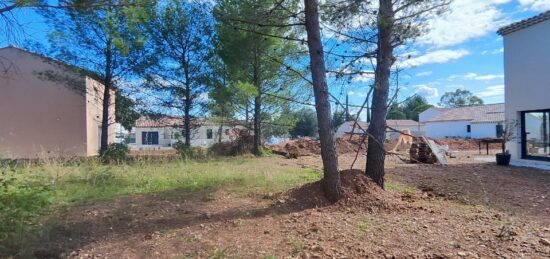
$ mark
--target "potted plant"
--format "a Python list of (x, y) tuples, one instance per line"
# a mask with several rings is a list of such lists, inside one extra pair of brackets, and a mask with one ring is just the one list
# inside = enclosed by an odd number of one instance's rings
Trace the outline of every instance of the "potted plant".
[(503, 129), (502, 133), (500, 137), (502, 141), (502, 152), (496, 154), (496, 161), (497, 165), (501, 165), (505, 166), (509, 165), (511, 159), (511, 155), (509, 152), (506, 148), (506, 144), (507, 142), (512, 141), (516, 139), (516, 136), (515, 131), (517, 126), (517, 122), (515, 121), (506, 121), (503, 127)]

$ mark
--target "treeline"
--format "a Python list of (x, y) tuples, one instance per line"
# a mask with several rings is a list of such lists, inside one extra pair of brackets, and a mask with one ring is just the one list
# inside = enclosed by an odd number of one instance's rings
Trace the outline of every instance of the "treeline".
[[(254, 152), (261, 155), (262, 136), (293, 127), (289, 114), (305, 106), (314, 109), (322, 151), (324, 177), (323, 188), (327, 197), (333, 201), (340, 198), (340, 179), (333, 131), (335, 107), (346, 108), (330, 91), (338, 80), (344, 86), (360, 78), (367, 96), (363, 104), (353, 106), (357, 117), (366, 112), (371, 122), (365, 134), (369, 136), (366, 174), (383, 188), (384, 176), (386, 118), (391, 106), (398, 102), (398, 76), (400, 62), (407, 58), (407, 46), (423, 33), (426, 21), (443, 11), (449, 0), (432, 0), (428, 1), (398, 0), (359, 1), (351, 0), (302, 1), (260, 0), (176, 1), (128, 0), (92, 1), (67, 0), (51, 6), (48, 1), (17, 1), (9, 8), (1, 8), (0, 12), (8, 12), (21, 7), (38, 7), (52, 29), (48, 39), (48, 54), (61, 60), (90, 70), (102, 81), (107, 89), (114, 90), (121, 98), (132, 97), (122, 105), (135, 117), (134, 107), (148, 108), (152, 112), (179, 114), (184, 117), (186, 145), (189, 145), (190, 121), (193, 116), (209, 115), (222, 121), (241, 119), (254, 133)], [(112, 104), (112, 91), (104, 91), (102, 98), (103, 102), (101, 153), (107, 145), (108, 126), (115, 119), (109, 117), (107, 110)], [(415, 103), (409, 114), (404, 116), (413, 116), (419, 110)], [(126, 116), (126, 111), (120, 110), (117, 115), (120, 119)]]

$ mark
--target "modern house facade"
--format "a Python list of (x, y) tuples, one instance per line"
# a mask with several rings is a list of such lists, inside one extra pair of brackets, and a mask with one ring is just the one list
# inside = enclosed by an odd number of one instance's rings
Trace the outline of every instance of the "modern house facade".
[(515, 125), (516, 139), (507, 142), (507, 148), (512, 156), (512, 163), (530, 165), (542, 165), (550, 169), (550, 30), (550, 10), (534, 17), (501, 28), (498, 33), (503, 36), (504, 52), (506, 121)]
[[(418, 136), (423, 135), (425, 131), (424, 124), (417, 122), (413, 120), (386, 120), (386, 125), (398, 131), (409, 130), (413, 135)], [(366, 122), (358, 121), (354, 128), (355, 121), (347, 121), (340, 125), (337, 129), (335, 135), (336, 138), (340, 138), (347, 134), (363, 134), (364, 130), (368, 129), (369, 124)], [(399, 138), (400, 133), (388, 129), (387, 134), (387, 138), (390, 139)]]
[[(141, 117), (136, 122), (133, 130), (135, 133), (135, 143), (130, 145), (131, 148), (140, 150), (169, 148), (179, 141), (184, 142), (183, 129), (183, 119), (180, 117), (167, 117), (155, 118)], [(235, 140), (236, 136), (234, 129), (244, 129), (246, 128), (233, 122), (219, 123), (211, 121), (198, 119), (192, 119), (191, 135), (191, 146), (196, 147), (202, 147), (207, 148), (220, 141), (223, 142)]]
[(497, 138), (501, 137), (504, 129), (504, 104), (491, 104), (487, 105), (472, 106), (455, 108), (441, 108), (433, 107), (419, 114), (419, 118), (420, 122), (425, 124), (426, 136), (432, 138), (448, 138), (452, 137), (465, 138)]
[[(92, 75), (86, 74), (83, 70), (37, 54), (12, 46), (0, 48), (0, 56), (6, 68), (0, 74), (0, 158), (32, 158), (86, 156), (93, 156), (98, 154), (100, 143), (103, 85), (98, 79)], [(114, 125), (110, 127), (109, 143), (114, 141)], [(110, 113), (114, 124), (114, 99), (113, 97)]]

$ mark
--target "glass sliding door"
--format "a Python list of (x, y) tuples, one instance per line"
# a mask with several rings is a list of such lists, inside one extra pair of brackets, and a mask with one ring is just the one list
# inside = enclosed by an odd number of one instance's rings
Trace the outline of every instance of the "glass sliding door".
[(522, 112), (522, 157), (526, 159), (545, 160), (550, 161), (550, 109), (545, 110)]

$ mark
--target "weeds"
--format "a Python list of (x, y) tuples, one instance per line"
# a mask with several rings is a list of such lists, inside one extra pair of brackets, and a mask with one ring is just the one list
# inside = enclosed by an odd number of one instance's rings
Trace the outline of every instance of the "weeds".
[(296, 255), (304, 251), (305, 247), (305, 243), (303, 240), (293, 239), (295, 238), (290, 238), (287, 240), (287, 244), (291, 245), (293, 249), (292, 250), (292, 255)]
[(367, 219), (364, 219), (360, 221), (358, 226), (359, 232), (363, 235), (367, 234), (369, 230), (369, 224)]
[[(310, 169), (300, 169), (290, 166), (282, 166), (267, 158), (220, 158), (201, 162), (193, 160), (181, 160), (162, 162), (154, 162), (144, 159), (137, 159), (129, 164), (104, 164), (99, 158), (83, 161), (68, 161), (44, 160), (34, 164), (20, 164), (8, 161), (0, 165), (0, 237), (0, 244), (5, 245), (5, 239), (16, 241), (36, 223), (37, 218), (52, 204), (65, 206), (89, 200), (110, 199), (125, 195), (170, 191), (189, 192), (202, 189), (219, 188), (244, 195), (254, 192), (263, 193), (282, 191), (320, 178), (320, 173)], [(216, 196), (207, 196), (206, 199), (211, 200)]]
[(0, 244), (5, 244), (18, 243), (22, 238), (23, 233), (27, 231), (28, 227), (35, 225), (37, 216), (53, 201), (52, 196), (53, 190), (46, 179), (43, 176), (30, 172), (22, 178), (17, 172), (17, 168), (10, 166), (5, 166), (0, 169), (0, 205), (0, 240)]
[(229, 248), (225, 248), (223, 249), (215, 249), (215, 251), (207, 258), (212, 259), (219, 259), (228, 258), (229, 256)]

